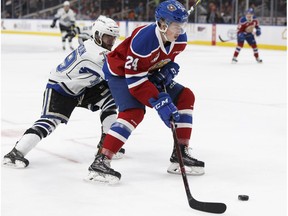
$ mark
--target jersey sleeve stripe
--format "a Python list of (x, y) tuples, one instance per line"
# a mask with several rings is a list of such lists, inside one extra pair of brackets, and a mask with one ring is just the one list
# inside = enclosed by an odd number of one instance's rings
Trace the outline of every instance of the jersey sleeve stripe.
[(130, 85), (128, 81), (127, 84), (128, 82), (128, 88), (130, 89), (135, 87), (143, 83), (149, 79), (146, 77), (145, 78), (141, 78), (141, 79), (135, 82), (134, 80), (134, 82), (130, 82)]
[(127, 78), (136, 77), (143, 77), (147, 75), (147, 72), (141, 72), (143, 73), (131, 74), (125, 74), (126, 79)]

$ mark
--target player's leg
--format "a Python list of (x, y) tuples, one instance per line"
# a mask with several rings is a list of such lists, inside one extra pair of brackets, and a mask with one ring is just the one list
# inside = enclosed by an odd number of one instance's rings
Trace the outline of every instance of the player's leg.
[(42, 139), (50, 135), (56, 128), (60, 123), (67, 123), (68, 120), (71, 114), (78, 102), (77, 99), (73, 99), (65, 97), (61, 95), (52, 89), (46, 89), (44, 93), (44, 97), (42, 111), (42, 116), (28, 129), (27, 129), (23, 135), (10, 152), (4, 156), (3, 165), (11, 167), (20, 168), (24, 168), (29, 165), (29, 161), (25, 157)]
[(244, 37), (239, 37), (239, 34), (237, 37), (237, 45), (233, 55), (232, 62), (232, 63), (236, 63), (238, 62), (237, 58), (240, 52), (244, 45), (245, 39)]
[(64, 51), (66, 48), (66, 41), (68, 32), (67, 31), (67, 27), (60, 24), (59, 25), (59, 26), (61, 34), (62, 48)]
[[(72, 42), (72, 41), (75, 36), (69, 36), (68, 39), (69, 46), (71, 50), (75, 50), (74, 49)], [(67, 34), (72, 34), (70, 32)]]
[(135, 99), (130, 93), (128, 89), (127, 84), (125, 79), (121, 78), (114, 77), (109, 79), (108, 83), (112, 94), (119, 109), (119, 113), (116, 122), (113, 123), (104, 140), (102, 149), (101, 154), (97, 155), (94, 161), (89, 168), (89, 174), (86, 180), (110, 183), (115, 183), (119, 181), (121, 177), (121, 174), (110, 167), (110, 161), (114, 154), (118, 152), (122, 147), (125, 143), (131, 134), (136, 128), (142, 120), (144, 116), (145, 110), (145, 106)]
[[(87, 89), (83, 98), (80, 105), (77, 106), (79, 106), (87, 108), (92, 111), (94, 112), (98, 110), (101, 110), (100, 115), (100, 119), (102, 127), (101, 128), (101, 138), (97, 146), (98, 148), (98, 153), (100, 153), (103, 145), (103, 141), (111, 126), (116, 120), (117, 116), (117, 108), (114, 100), (109, 89), (108, 85), (106, 81), (103, 81), (98, 84), (92, 87)], [(114, 156), (113, 159), (121, 159), (125, 153), (125, 149), (121, 148)]]
[(259, 58), (258, 48), (254, 35), (250, 37), (247, 39), (248, 44), (250, 45), (253, 50), (253, 54), (255, 58), (258, 63), (262, 63), (263, 62), (262, 59)]
[[(174, 103), (177, 107), (180, 115), (180, 119), (175, 122), (176, 128), (176, 132), (181, 151), (183, 158), (184, 166), (185, 164), (187, 174), (196, 175), (200, 175), (204, 174), (204, 162), (198, 160), (191, 156), (191, 152), (189, 146), (189, 142), (191, 137), (192, 129), (193, 116), (192, 115), (194, 105), (195, 97), (192, 91), (188, 88), (184, 87), (178, 83), (172, 81), (172, 83), (167, 87), (167, 91), (171, 97)], [(167, 170), (169, 173), (173, 173), (180, 174), (178, 159), (176, 152), (175, 146), (174, 145), (170, 160), (171, 164)]]

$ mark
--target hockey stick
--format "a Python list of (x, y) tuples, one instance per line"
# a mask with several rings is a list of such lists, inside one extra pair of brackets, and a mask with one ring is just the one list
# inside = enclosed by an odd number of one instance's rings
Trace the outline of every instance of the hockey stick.
[(226, 42), (231, 41), (236, 39), (237, 38), (232, 38), (225, 40), (222, 39), (220, 35), (218, 35), (219, 40), (222, 42)]
[[(190, 207), (193, 209), (206, 212), (212, 213), (216, 213), (221, 214), (225, 212), (227, 207), (224, 203), (219, 203), (205, 202), (199, 201), (193, 198), (192, 194), (191, 194), (188, 182), (184, 164), (182, 154), (180, 150), (180, 145), (177, 138), (175, 122), (173, 119), (170, 119), (170, 124), (173, 136), (174, 143), (176, 150), (177, 155), (180, 168), (183, 181), (188, 201)], [(167, 94), (167, 90), (164, 83), (162, 84), (162, 88)]]
[(190, 9), (187, 11), (189, 16), (193, 11), (194, 11), (196, 6), (201, 2), (201, 0), (197, 0), (194, 4), (195, 5), (192, 5)]
[[(226, 42), (234, 40), (238, 39), (237, 38), (237, 36), (235, 37), (230, 37), (230, 39), (225, 40), (220, 37), (222, 36), (218, 35), (219, 40), (222, 42)], [(255, 37), (255, 33), (251, 33), (254, 35)], [(245, 38), (247, 37), (249, 36), (245, 36)]]
[(174, 143), (175, 146), (178, 159), (184, 185), (188, 201), (190, 207), (196, 210), (212, 213), (216, 213), (221, 214), (225, 212), (227, 207), (224, 203), (205, 202), (199, 201), (193, 198), (190, 191), (186, 173), (180, 148), (177, 137), (175, 124), (174, 120), (170, 120), (170, 124), (173, 135)]

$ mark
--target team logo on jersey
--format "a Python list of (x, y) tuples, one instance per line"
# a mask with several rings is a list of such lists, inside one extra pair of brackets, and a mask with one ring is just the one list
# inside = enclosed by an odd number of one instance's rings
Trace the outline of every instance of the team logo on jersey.
[(153, 59), (151, 62), (152, 63), (156, 62), (160, 55), (160, 53), (158, 53)]
[(169, 62), (172, 60), (170, 59), (165, 59), (163, 60), (162, 60), (159, 62), (151, 66), (148, 70), (149, 71), (150, 71), (161, 68)]
[(172, 4), (169, 4), (167, 7), (168, 10), (172, 12), (178, 9)]
[(178, 54), (182, 52), (183, 51), (174, 51), (173, 54)]

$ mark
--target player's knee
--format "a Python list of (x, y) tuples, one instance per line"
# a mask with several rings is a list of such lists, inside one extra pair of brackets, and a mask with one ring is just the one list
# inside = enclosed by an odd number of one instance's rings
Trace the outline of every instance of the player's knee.
[(145, 112), (143, 109), (136, 108), (134, 109), (129, 109), (119, 113), (118, 116), (118, 118), (121, 118), (127, 121), (131, 124), (136, 128), (141, 121), (143, 120)]
[(244, 45), (244, 41), (240, 41), (242, 42), (238, 41), (237, 46), (242, 48)]
[(37, 121), (36, 121), (32, 127), (27, 130), (26, 130), (24, 134), (35, 134), (41, 138), (39, 139), (42, 139), (46, 137), (53, 132), (56, 128), (61, 122), (60, 120), (54, 119), (56, 120), (50, 119), (46, 119), (42, 118)]
[(188, 88), (185, 87), (180, 94), (178, 98), (177, 104), (177, 108), (180, 110), (181, 109), (193, 109), (195, 100), (195, 96), (193, 92)]

